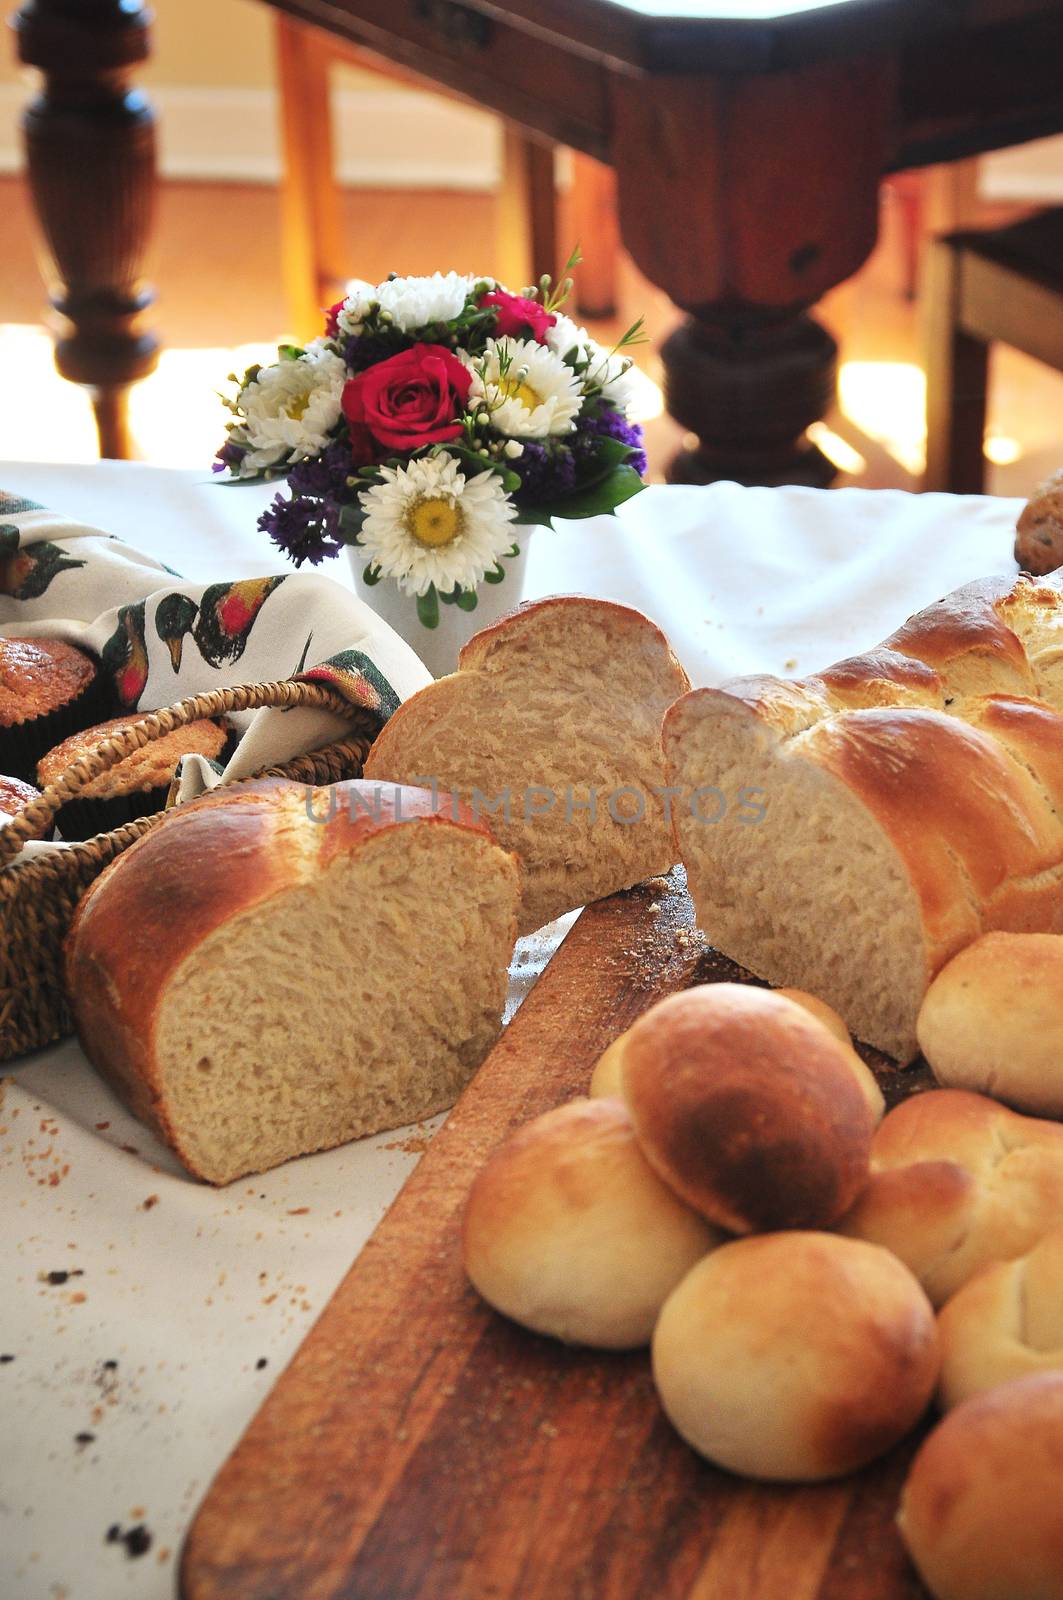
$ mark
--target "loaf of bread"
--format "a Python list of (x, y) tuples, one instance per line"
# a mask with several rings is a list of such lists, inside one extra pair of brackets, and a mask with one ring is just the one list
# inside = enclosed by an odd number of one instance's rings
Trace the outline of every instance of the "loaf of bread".
[(913, 1275), (885, 1250), (824, 1233), (792, 1232), (743, 1239), (723, 1245), (690, 1272), (665, 1303), (652, 1340), (653, 1372), (662, 1405), (675, 1427), (696, 1450), (730, 1471), (768, 1480), (813, 1481), (850, 1473), (887, 1450), (915, 1425), (931, 1399), (939, 1367), (933, 1311)]
[[(853, 1048), (849, 1034), (843, 1020), (824, 1002), (799, 990), (777, 990), (779, 997), (793, 1002), (822, 1024), (830, 1033), (847, 1047), (847, 1061), (870, 1110), (874, 1124), (878, 1125), (885, 1112), (884, 1096), (874, 1074)], [(599, 1058), (593, 1070), (588, 1093), (592, 1097), (624, 1097), (621, 1065), (627, 1037), (626, 1032), (611, 1043)]]
[(845, 1233), (885, 1246), (909, 1266), (938, 1307), (985, 1266), (1023, 1254), (1050, 1230), (1063, 1225), (1063, 1126), (1020, 1115), (983, 1096), (956, 1090), (937, 1090), (915, 1095), (888, 1113), (875, 1134), (871, 1152), (872, 1178), (840, 1227)]
[(461, 652), (459, 671), (413, 694), (386, 724), (369, 755), (365, 778), (436, 785), (487, 815), (498, 841), (521, 857), (525, 873), (520, 932), (528, 932), (561, 914), (671, 868), (676, 858), (663, 789), (660, 725), (665, 710), (690, 684), (662, 632), (638, 612), (618, 604), (577, 597), (560, 597), (525, 605), (470, 639)]
[(671, 1188), (716, 1225), (736, 1234), (778, 1228), (828, 1226), (849, 1208), (867, 1180), (873, 1120), (850, 1060), (851, 1050), (795, 1003), (754, 986), (722, 983), (696, 987), (656, 1003), (624, 1036), (620, 1064), (621, 1082), (639, 1140), (649, 1162)]
[(925, 996), (917, 1022), (917, 1039), (939, 1085), (983, 1092), (1026, 1112), (1049, 1117), (1063, 1117), (1063, 937), (1057, 934), (989, 932), (955, 956), (936, 976)]
[(1024, 508), (1017, 522), (1014, 555), (1023, 571), (1035, 575), (1046, 575), (1063, 565), (1063, 470), (1059, 470), (1039, 486)]
[(1058, 1228), (1043, 1237), (1026, 1255), (994, 1264), (972, 1277), (943, 1307), (938, 1320), (942, 1359), (938, 1396), (942, 1409), (949, 1409), (976, 1394), (1038, 1371), (1063, 1371), (1063, 1228)]
[(663, 724), (667, 781), (678, 790), (671, 811), (701, 929), (712, 944), (772, 984), (807, 989), (835, 1006), (856, 1036), (907, 1062), (917, 1053), (916, 1020), (927, 986), (946, 961), (987, 930), (1063, 932), (1063, 580), (1041, 581), (990, 579), (966, 586), (911, 619), (882, 646), (802, 681), (750, 677), (683, 696)]
[(936, 1600), (1063, 1600), (1063, 1496), (1059, 1489), (1063, 1462), (1063, 1373), (1025, 1377), (972, 1399), (953, 1410), (925, 1440), (915, 1458), (903, 1492), (898, 1522), (901, 1536), (925, 1584)]
[(468, 1276), (481, 1295), (496, 1309), (533, 1330), (566, 1341), (619, 1350), (647, 1344), (663, 1302), (693, 1264), (720, 1242), (720, 1235), (669, 1191), (647, 1164), (636, 1142), (629, 1114), (620, 1101), (577, 1100), (535, 1119), (503, 1144), (477, 1176), (469, 1195), (463, 1222), (463, 1259)]
[(168, 1142), (191, 1172), (215, 1184), (440, 1111), (452, 1104), (498, 1035), (519, 904), (519, 866), (482, 825), (419, 791), (352, 782), (316, 791), (295, 783), (263, 781), (216, 793), (175, 811), (113, 862), (80, 903), (67, 945), (67, 989), (85, 1054), (138, 1114)]

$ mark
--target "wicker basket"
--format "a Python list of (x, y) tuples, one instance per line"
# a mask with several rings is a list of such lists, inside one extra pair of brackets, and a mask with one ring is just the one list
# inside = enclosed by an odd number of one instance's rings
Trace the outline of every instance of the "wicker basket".
[(289, 681), (221, 689), (193, 696), (168, 709), (147, 716), (73, 763), (58, 781), (0, 831), (0, 1062), (49, 1044), (71, 1030), (62, 977), (63, 945), (76, 905), (87, 887), (115, 857), (160, 821), (165, 812), (139, 818), (119, 828), (22, 864), (12, 864), (25, 842), (45, 835), (58, 809), (95, 778), (132, 751), (191, 721), (265, 707), (312, 707), (330, 710), (347, 720), (351, 730), (342, 740), (257, 774), (322, 784), (359, 776), (378, 725), (372, 714), (349, 704), (334, 688), (310, 682)]

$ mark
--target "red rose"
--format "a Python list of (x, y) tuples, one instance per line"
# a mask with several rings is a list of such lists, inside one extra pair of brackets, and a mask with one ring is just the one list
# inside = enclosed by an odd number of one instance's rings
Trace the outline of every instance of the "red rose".
[(335, 338), (339, 330), (338, 317), (344, 306), (346, 299), (341, 299), (328, 308), (326, 316), (326, 335), (330, 338)]
[(471, 374), (452, 353), (439, 345), (419, 344), (372, 367), (346, 382), (341, 404), (356, 442), (366, 429), (381, 445), (402, 452), (411, 451), (425, 445), (452, 440), (461, 435), (462, 424), (455, 420), (467, 400), (472, 381)]
[(557, 317), (536, 300), (514, 295), (503, 290), (497, 290), (485, 294), (478, 303), (482, 307), (492, 306), (497, 308), (498, 314), (496, 330), (499, 335), (521, 338), (529, 336), (539, 343), (545, 342), (547, 330), (556, 323)]

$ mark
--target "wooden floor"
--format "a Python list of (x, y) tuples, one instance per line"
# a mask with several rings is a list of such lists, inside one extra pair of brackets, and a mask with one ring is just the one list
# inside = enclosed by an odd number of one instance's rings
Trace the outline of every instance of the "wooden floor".
[[(286, 333), (286, 311), (280, 275), (280, 217), (277, 190), (268, 186), (167, 182), (160, 185), (151, 273), (159, 292), (154, 321), (169, 350), (190, 352), (279, 339)], [(867, 487), (916, 488), (921, 424), (919, 307), (904, 297), (899, 216), (885, 204), (880, 245), (866, 267), (817, 309), (842, 344), (847, 415), (837, 410), (829, 424), (863, 459), (864, 467), (838, 480)], [(488, 194), (373, 190), (345, 193), (345, 218), (350, 274), (377, 281), (391, 271), (418, 273), (446, 269), (491, 271), (494, 201)], [(1017, 458), (990, 471), (990, 488), (997, 493), (1024, 495), (1063, 461), (1063, 378), (1008, 350), (995, 354), (990, 426)], [(33, 247), (31, 214), (24, 186), (18, 178), (2, 178), (0, 196), (4, 226), (4, 262), (0, 278), (0, 327), (39, 325), (44, 296)], [(625, 261), (621, 270), (621, 308), (617, 323), (591, 325), (602, 338), (643, 312), (654, 342), (638, 354), (650, 377), (660, 377), (653, 348), (675, 322), (674, 308)], [(666, 416), (647, 425), (652, 475), (659, 479), (680, 435)], [(35, 410), (64, 387), (50, 370), (47, 348), (41, 340), (32, 359), (42, 366), (22, 392), (33, 392)], [(226, 374), (203, 378), (204, 437), (224, 420), (214, 394)], [(0, 456), (18, 453), (5, 445), (5, 434), (18, 441), (18, 409), (9, 389), (7, 415), (0, 391)], [(145, 452), (149, 459), (164, 459), (157, 429)], [(62, 460), (63, 438), (49, 438), (47, 449)]]

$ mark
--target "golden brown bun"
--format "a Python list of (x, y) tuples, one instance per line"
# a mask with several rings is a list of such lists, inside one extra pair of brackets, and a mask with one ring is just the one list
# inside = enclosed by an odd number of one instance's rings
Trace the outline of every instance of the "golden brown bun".
[(626, 1031), (610, 1044), (598, 1059), (593, 1071), (588, 1091), (591, 1098), (623, 1098), (623, 1090), (621, 1072), (621, 1064), (627, 1036)]
[(1046, 1235), (1024, 1256), (994, 1264), (975, 1275), (946, 1303), (939, 1316), (942, 1362), (938, 1402), (947, 1410), (976, 1394), (1038, 1371), (1063, 1371), (1063, 1227)]
[(1020, 1379), (969, 1400), (954, 1410), (928, 1437), (916, 1455), (903, 1492), (897, 1526), (910, 1555), (935, 1600), (1063, 1600), (1063, 1374), (1043, 1373)]
[(730, 1471), (770, 1480), (813, 1481), (849, 1473), (884, 1452), (914, 1426), (930, 1401), (938, 1369), (937, 1338), (932, 1309), (913, 1275), (886, 1251), (830, 1234), (794, 1231), (727, 1243), (692, 1270), (666, 1302), (653, 1337), (653, 1369), (659, 1395), (670, 1420), (696, 1450)]
[(990, 932), (971, 944), (944, 967), (927, 991), (916, 1025), (920, 1046), (938, 1082), (944, 1086), (982, 1092), (1035, 1115), (1063, 1117), (1063, 938), (1059, 934)]
[(1017, 523), (1014, 550), (1015, 558), (1024, 571), (1036, 575), (1044, 575), (1063, 565), (1063, 470), (1041, 484), (1022, 511)]
[(503, 1143), (477, 1177), (469, 1193), (463, 1224), (463, 1264), (474, 1286), (493, 1307), (533, 1330), (570, 1342), (619, 1349), (648, 1344), (661, 1305), (692, 1265), (719, 1242), (719, 1235), (665, 1188), (641, 1155), (626, 1107), (619, 1100), (577, 1100), (537, 1118)]
[(798, 1006), (768, 991), (746, 985), (713, 984), (696, 987), (655, 1004), (627, 1033), (622, 1062), (624, 1091), (643, 1151), (658, 1173), (684, 1199), (720, 1227), (737, 1234), (784, 1227), (818, 1227), (830, 1224), (847, 1210), (866, 1181), (873, 1121), (848, 1059), (852, 1052)]
[(890, 1249), (916, 1273), (934, 1304), (939, 1306), (983, 1267), (1027, 1252), (1044, 1234), (1063, 1223), (1063, 1126), (1017, 1114), (985, 1097), (957, 1090), (936, 1090), (914, 1096), (888, 1113), (875, 1135), (871, 1151), (872, 1179), (839, 1228), (850, 1236), (864, 1238)]
[(850, 1050), (850, 1064), (866, 1100), (875, 1125), (880, 1123), (885, 1113), (885, 1098), (872, 1071), (854, 1049), (848, 1027), (837, 1011), (823, 1000), (803, 990), (782, 988), (774, 992), (800, 1006), (821, 1023)]

